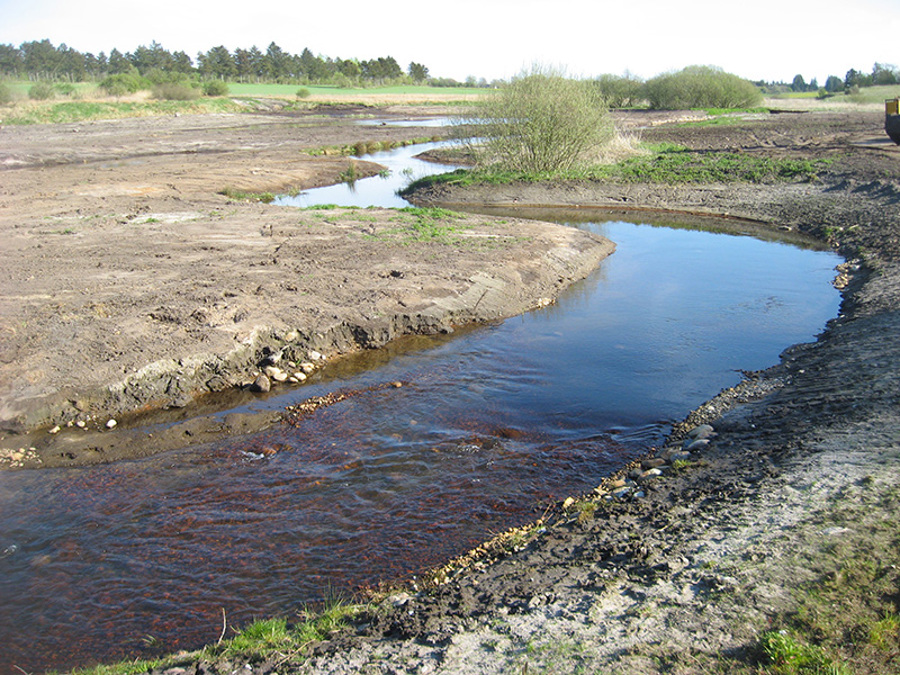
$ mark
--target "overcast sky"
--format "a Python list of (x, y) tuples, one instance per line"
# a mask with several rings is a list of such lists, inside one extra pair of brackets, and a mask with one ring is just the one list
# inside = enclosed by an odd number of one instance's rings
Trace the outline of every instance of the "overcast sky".
[(405, 70), (411, 60), (425, 64), (433, 76), (463, 79), (470, 75), (490, 79), (510, 77), (536, 63), (560, 67), (573, 76), (632, 73), (644, 78), (691, 65), (714, 65), (751, 80), (790, 81), (798, 73), (821, 84), (830, 73), (842, 77), (850, 67), (869, 73), (875, 62), (896, 65), (900, 57), (900, 0), (654, 0), (448, 0), (441, 2), (422, 0), (267, 0), (260, 2), (216, 0), (0, 0), (0, 43), (18, 45), (25, 41), (45, 39), (96, 54), (117, 48), (124, 53), (155, 40), (170, 51), (184, 51), (196, 61), (196, 54), (222, 44), (231, 51), (256, 45), (263, 51), (273, 41), (286, 51), (299, 54), (306, 47), (321, 56), (367, 59), (392, 55)]

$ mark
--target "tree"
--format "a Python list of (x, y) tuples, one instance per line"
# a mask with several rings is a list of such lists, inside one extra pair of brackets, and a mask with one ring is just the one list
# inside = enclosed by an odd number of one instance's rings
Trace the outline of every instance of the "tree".
[(130, 60), (115, 48), (113, 48), (110, 53), (108, 59), (108, 72), (113, 75), (118, 74), (126, 74), (132, 72), (134, 67)]
[(220, 45), (211, 49), (205, 54), (198, 54), (198, 69), (202, 76), (209, 78), (218, 78), (224, 80), (232, 79), (236, 73), (236, 67), (229, 51), (225, 47)]
[(711, 66), (690, 66), (680, 71), (661, 75), (650, 80), (645, 84), (644, 91), (651, 108), (658, 109), (726, 108), (746, 108), (758, 105), (762, 98), (760, 90), (749, 81)]
[(791, 86), (791, 90), (795, 92), (802, 92), (807, 91), (807, 85), (803, 76), (797, 73), (793, 79)]
[(274, 79), (288, 76), (290, 71), (289, 64), (290, 56), (283, 51), (275, 42), (271, 42), (264, 57), (264, 67), (266, 75)]
[(872, 74), (872, 85), (892, 85), (898, 83), (898, 74), (896, 66), (888, 64), (883, 64), (875, 62)]
[(408, 69), (408, 73), (411, 79), (416, 83), (420, 83), (428, 79), (429, 73), (428, 68), (421, 64), (414, 62), (410, 62)]
[(570, 79), (555, 70), (535, 68), (529, 73), (521, 75), (469, 111), (461, 120), (467, 124), (477, 123), (483, 143), (473, 147), (481, 165), (494, 164), (503, 169), (524, 172), (550, 172), (564, 170), (590, 160), (597, 150), (613, 136), (613, 125), (598, 88), (589, 82)]
[(834, 75), (829, 75), (827, 79), (826, 78), (825, 89), (826, 91), (832, 93), (837, 93), (843, 91), (844, 87), (844, 82), (838, 77)]
[(16, 79), (20, 76), (20, 71), (24, 70), (24, 63), (21, 51), (11, 44), (0, 44), (0, 73)]

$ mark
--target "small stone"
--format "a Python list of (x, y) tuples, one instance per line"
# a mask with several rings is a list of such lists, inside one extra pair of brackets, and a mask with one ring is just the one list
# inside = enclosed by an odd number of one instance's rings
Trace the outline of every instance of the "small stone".
[(706, 438), (695, 440), (689, 443), (688, 443), (686, 439), (686, 443), (684, 446), (684, 450), (690, 452), (695, 452), (700, 451), (704, 449), (709, 445), (710, 441)]
[(301, 372), (297, 372), (293, 373), (293, 377), (296, 381), (301, 382), (305, 381), (307, 379), (307, 375), (305, 373)]
[(313, 350), (308, 353), (308, 358), (313, 361), (319, 361), (325, 359), (324, 355), (318, 352)]
[(250, 386), (250, 389), (255, 392), (261, 393), (265, 393), (270, 391), (271, 387), (271, 383), (269, 379), (266, 375), (259, 375)]
[(630, 492), (632, 488), (628, 486), (624, 486), (615, 490), (611, 493), (614, 498), (619, 499), (623, 498)]
[(616, 480), (611, 482), (610, 487), (615, 488), (613, 489), (625, 487), (627, 484), (625, 480), (623, 479), (618, 479)]
[(715, 433), (713, 426), (706, 424), (701, 424), (688, 431), (687, 437), (693, 439), (697, 439), (710, 438), (710, 435)]
[(78, 420), (75, 422), (75, 426), (79, 428), (83, 429), (86, 427), (86, 423), (82, 420)]
[(302, 362), (299, 366), (300, 370), (307, 374), (313, 373), (316, 367), (313, 363), (306, 361), (308, 362)]
[(641, 462), (642, 469), (647, 470), (660, 467), (665, 465), (666, 461), (660, 457), (655, 458), (646, 459)]
[(401, 388), (403, 387), (403, 383), (399, 381), (395, 381), (390, 384), (395, 388)]
[(117, 421), (114, 419), (109, 419), (106, 423), (106, 428), (108, 429), (112, 429), (117, 426)]
[(673, 463), (677, 461), (686, 461), (690, 460), (692, 456), (689, 451), (683, 451), (679, 452), (677, 451), (672, 453), (669, 457), (669, 462)]
[(49, 431), (50, 434), (56, 434), (60, 432), (62, 428), (58, 425), (57, 425), (52, 428)]
[(575, 504), (575, 500), (574, 498), (570, 496), (565, 499), (562, 505), (562, 509), (567, 509), (574, 505)]
[(658, 468), (652, 468), (645, 471), (641, 474), (641, 480), (645, 480), (657, 477), (662, 475), (662, 470)]

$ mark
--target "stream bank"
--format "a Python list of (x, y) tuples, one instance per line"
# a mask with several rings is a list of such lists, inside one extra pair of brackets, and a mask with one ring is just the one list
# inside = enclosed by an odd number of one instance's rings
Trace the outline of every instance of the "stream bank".
[[(810, 553), (824, 553), (836, 542), (869, 553), (886, 548), (874, 521), (892, 518), (898, 459), (897, 366), (900, 360), (894, 338), (900, 314), (896, 159), (852, 144), (869, 127), (864, 115), (819, 120), (810, 118), (749, 124), (748, 129), (662, 130), (653, 132), (693, 147), (756, 147), (759, 152), (821, 152), (843, 158), (819, 184), (795, 186), (739, 186), (645, 187), (645, 206), (693, 210), (700, 195), (716, 194), (718, 207), (779, 227), (791, 227), (826, 237), (861, 264), (848, 266), (843, 312), (815, 344), (789, 349), (781, 364), (765, 372), (748, 374), (748, 385), (701, 406), (689, 419), (689, 424), (710, 421), (720, 434), (692, 467), (655, 482), (643, 500), (616, 502), (585, 520), (563, 514), (527, 546), (464, 574), (431, 592), (398, 599), (335, 640), (316, 645), (312, 660), (289, 665), (281, 658), (249, 660), (246, 672), (494, 672), (591, 669), (601, 672), (696, 672), (723, 666), (735, 671), (754, 662), (753, 646), (763, 630), (798, 602), (790, 587), (798, 580), (816, 580), (818, 572)], [(173, 672), (230, 672), (244, 664), (230, 661), (197, 663), (186, 656)], [(592, 185), (600, 201), (634, 187)]]

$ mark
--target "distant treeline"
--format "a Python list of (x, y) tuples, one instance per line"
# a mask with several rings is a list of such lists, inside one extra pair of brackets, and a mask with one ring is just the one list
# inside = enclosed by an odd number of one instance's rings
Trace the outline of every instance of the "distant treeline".
[(431, 84), (435, 86), (486, 86), (485, 81), (477, 82), (471, 77), (464, 84), (448, 78), (431, 78), (427, 66), (412, 61), (404, 70), (391, 55), (369, 60), (332, 58), (315, 55), (307, 48), (297, 55), (285, 51), (273, 41), (264, 52), (255, 46), (231, 52), (223, 46), (217, 46), (197, 55), (196, 62), (183, 51), (170, 52), (154, 41), (148, 46), (140, 46), (132, 52), (123, 53), (114, 48), (109, 54), (82, 53), (63, 44), (55, 46), (47, 39), (22, 43), (19, 47), (0, 43), (0, 77), (38, 81), (69, 82), (98, 81), (114, 75), (134, 75), (147, 76), (158, 72), (237, 82), (275, 82), (297, 84), (331, 84), (348, 86), (363, 83), (413, 82)]
[(895, 65), (875, 63), (870, 74), (850, 68), (843, 78), (836, 75), (829, 75), (826, 79), (824, 84), (820, 84), (816, 78), (812, 78), (808, 83), (802, 74), (796, 74), (791, 83), (767, 83), (762, 81), (754, 83), (767, 93), (804, 92), (826, 92), (832, 94), (850, 91), (864, 87), (900, 84), (900, 71)]

